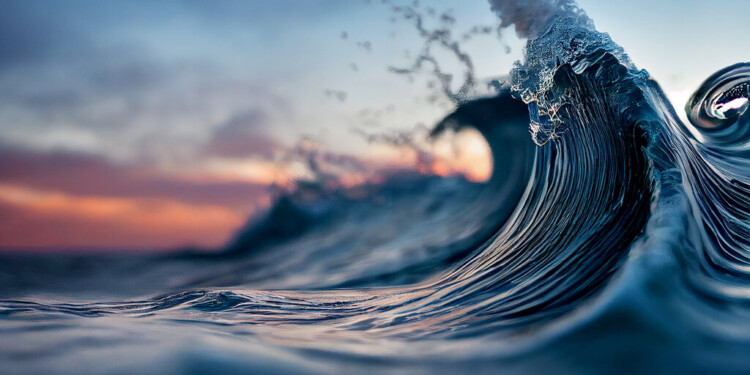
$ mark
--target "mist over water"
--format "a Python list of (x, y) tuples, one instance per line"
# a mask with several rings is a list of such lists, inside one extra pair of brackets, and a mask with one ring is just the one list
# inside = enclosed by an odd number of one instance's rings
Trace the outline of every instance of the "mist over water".
[[(443, 33), (432, 33), (420, 26), (419, 14), (402, 9), (428, 42), (414, 67), (392, 70), (402, 75), (429, 63), (457, 109), (430, 130), (433, 137), (450, 130), (474, 129), (486, 139), (493, 157), (492, 175), (485, 183), (470, 182), (460, 176), (441, 177), (414, 173), (392, 174), (382, 181), (351, 187), (328, 187), (325, 174), (280, 195), (264, 216), (250, 222), (222, 252), (140, 256), (0, 255), (0, 363), (10, 373), (359, 373), (366, 372), (427, 373), (750, 373), (750, 157), (748, 153), (750, 81), (747, 62), (731, 66), (709, 76), (685, 105), (690, 123), (682, 123), (656, 81), (636, 66), (608, 34), (597, 31), (592, 20), (570, 0), (489, 1), (502, 26), (513, 26), (519, 36), (528, 39), (524, 56), (492, 97), (470, 97), (475, 83), (469, 58)], [(467, 72), (458, 91), (431, 56), (430, 43), (448, 48), (464, 62)]]

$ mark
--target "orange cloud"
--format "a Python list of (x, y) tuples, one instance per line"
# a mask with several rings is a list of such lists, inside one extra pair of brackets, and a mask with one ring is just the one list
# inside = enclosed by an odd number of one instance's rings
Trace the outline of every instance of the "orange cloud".
[(430, 157), (425, 161), (420, 159), (416, 149), (409, 147), (399, 147), (388, 144), (374, 144), (372, 147), (374, 159), (381, 161), (381, 167), (395, 167), (408, 169), (414, 168), (424, 174), (432, 174), (443, 176), (462, 175), (468, 180), (474, 182), (485, 182), (491, 177), (493, 165), (491, 150), (488, 143), (478, 131), (471, 129), (465, 129), (455, 133), (447, 133), (430, 144), (422, 146), (428, 151)]
[(0, 234), (0, 247), (47, 246), (122, 247), (126, 249), (134, 245), (140, 248), (192, 246), (212, 247), (220, 245), (228, 239), (233, 231), (243, 223), (244, 217), (225, 207), (207, 204), (189, 204), (163, 199), (141, 198), (79, 197), (59, 192), (39, 190), (0, 183), (0, 202), (9, 212), (2, 214)]

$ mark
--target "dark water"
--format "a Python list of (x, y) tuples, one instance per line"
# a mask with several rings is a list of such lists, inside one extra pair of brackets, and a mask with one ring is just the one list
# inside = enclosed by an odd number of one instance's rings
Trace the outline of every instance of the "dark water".
[(526, 373), (750, 373), (750, 111), (750, 63), (731, 66), (708, 78), (686, 105), (694, 132), (681, 122), (657, 83), (633, 65), (623, 50), (568, 1), (553, 1), (554, 10), (531, 15), (509, 12), (515, 1), (491, 1), (508, 25), (528, 16), (518, 33), (529, 38), (524, 61), (511, 72), (510, 84), (495, 96), (466, 102), (435, 128), (435, 133), (467, 127), (478, 129), (490, 144), (494, 161), (494, 175), (488, 183), (405, 174), (357, 191), (330, 192), (311, 199), (296, 194), (281, 198), (265, 217), (250, 223), (226, 251), (218, 255), (193, 253), (165, 256), (1, 256), (0, 275), (0, 372), (5, 373)]

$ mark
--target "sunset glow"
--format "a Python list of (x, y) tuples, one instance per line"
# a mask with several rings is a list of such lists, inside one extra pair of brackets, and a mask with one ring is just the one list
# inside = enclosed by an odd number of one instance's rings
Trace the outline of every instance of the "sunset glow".
[[(91, 197), (78, 197), (54, 191), (45, 191), (3, 184), (0, 187), (0, 204), (23, 214), (18, 216), (3, 215), (0, 233), (3, 247), (35, 247), (44, 246), (67, 247), (74, 246), (97, 247), (133, 247), (136, 243), (146, 247), (196, 246), (215, 247), (224, 243), (245, 218), (242, 214), (217, 205), (193, 205), (163, 199)], [(34, 234), (35, 229), (42, 227), (49, 229)]]

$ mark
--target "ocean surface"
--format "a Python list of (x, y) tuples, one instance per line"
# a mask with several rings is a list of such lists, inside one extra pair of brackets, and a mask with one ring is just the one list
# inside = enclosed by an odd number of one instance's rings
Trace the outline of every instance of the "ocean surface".
[(738, 63), (709, 76), (685, 105), (690, 124), (683, 123), (657, 83), (631, 62), (624, 50), (569, 1), (552, 1), (554, 12), (523, 14), (507, 11), (519, 1), (491, 1), (503, 20), (528, 38), (524, 56), (494, 96), (465, 100), (433, 130), (433, 134), (473, 127), (483, 135), (492, 149), (493, 173), (489, 181), (475, 184), (462, 178), (401, 173), (381, 183), (330, 191), (310, 187), (280, 196), (266, 214), (251, 221), (222, 252), (207, 253), (191, 250), (165, 255), (54, 255), (0, 254), (0, 374), (126, 374), (283, 373), (342, 374), (379, 373), (414, 374), (590, 374), (615, 373), (750, 374), (750, 84), (750, 63)]

